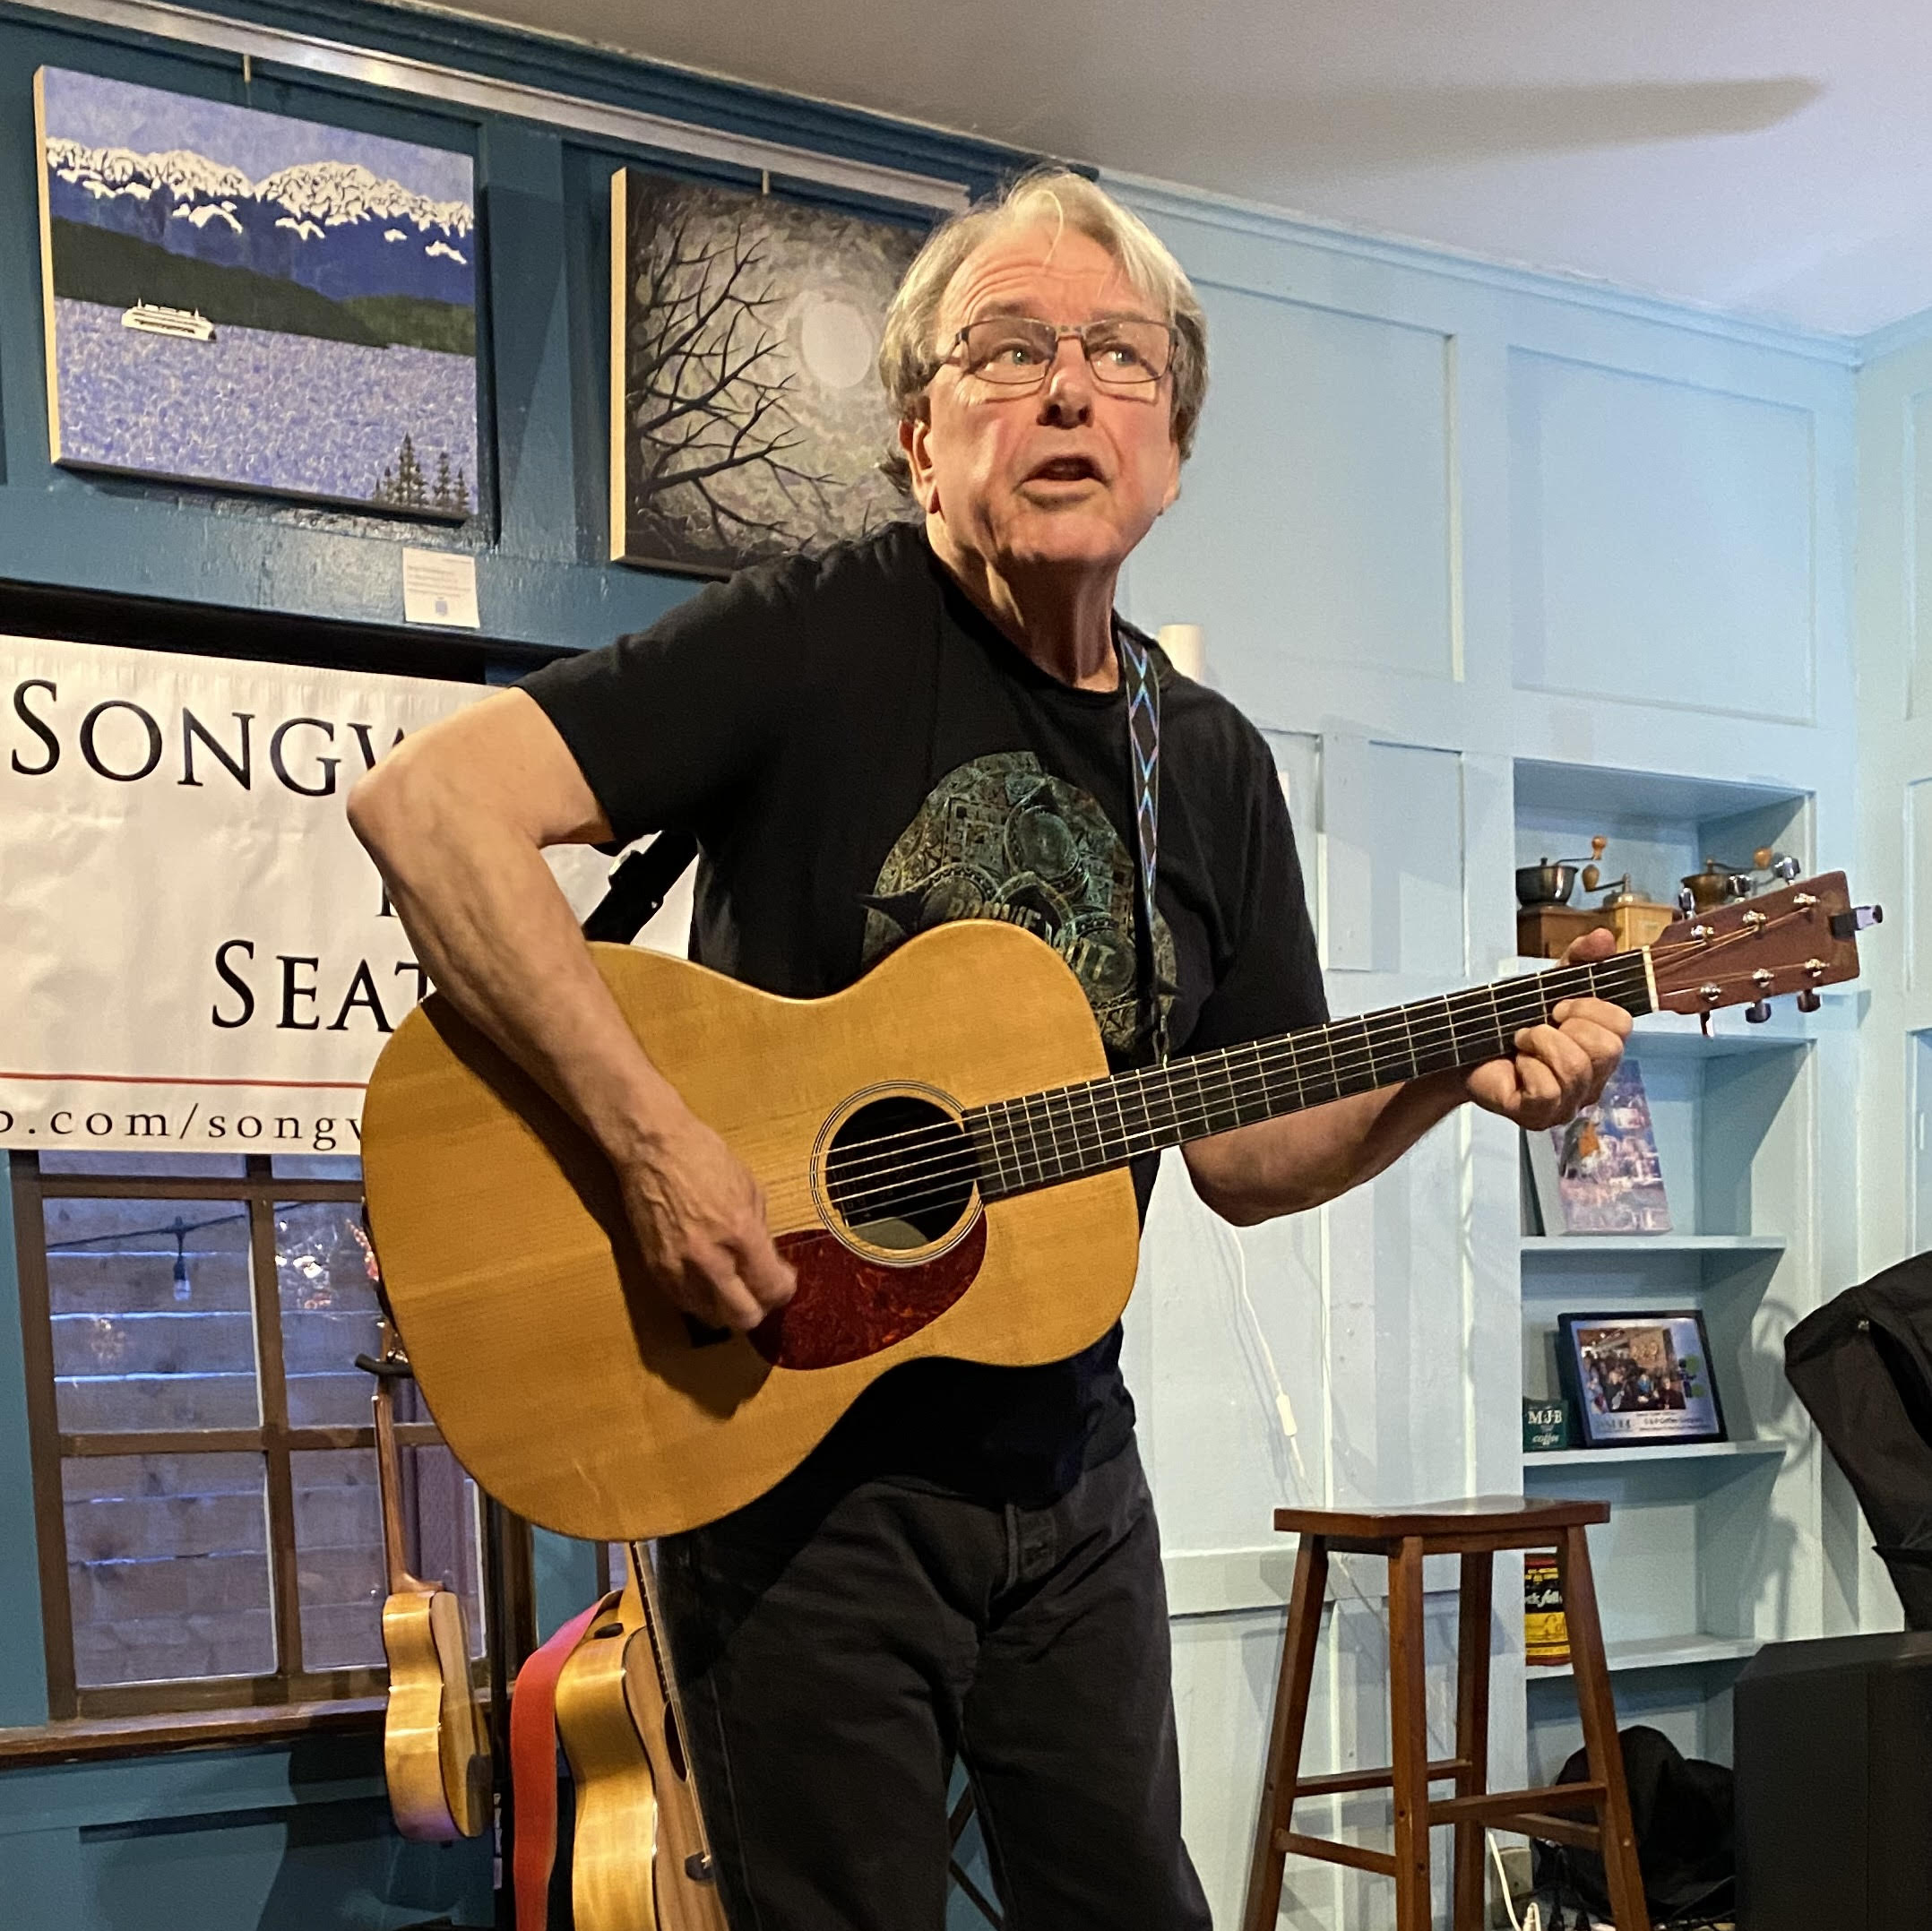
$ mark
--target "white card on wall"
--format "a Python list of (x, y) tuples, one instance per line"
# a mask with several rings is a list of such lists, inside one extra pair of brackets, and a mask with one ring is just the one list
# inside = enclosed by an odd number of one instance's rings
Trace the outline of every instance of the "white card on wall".
[(404, 615), (406, 622), (480, 629), (474, 556), (463, 552), (432, 550), (406, 547), (401, 549)]

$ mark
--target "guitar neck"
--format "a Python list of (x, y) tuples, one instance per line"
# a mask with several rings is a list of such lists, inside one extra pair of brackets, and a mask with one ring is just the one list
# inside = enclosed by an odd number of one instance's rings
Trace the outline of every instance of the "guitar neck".
[(978, 1159), (982, 1198), (999, 1199), (1110, 1170), (1149, 1153), (1435, 1073), (1465, 1069), (1514, 1053), (1518, 1032), (1548, 1022), (1557, 1004), (1579, 996), (1603, 999), (1638, 1017), (1658, 1008), (1647, 947), (1598, 961), (1527, 975), (1067, 1087), (1039, 1091), (974, 1108), (964, 1118)]

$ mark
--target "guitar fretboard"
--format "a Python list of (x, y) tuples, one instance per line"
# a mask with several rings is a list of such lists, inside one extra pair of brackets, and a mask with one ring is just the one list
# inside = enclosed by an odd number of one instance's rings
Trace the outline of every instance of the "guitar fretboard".
[(1591, 964), (1540, 972), (1084, 1082), (989, 1103), (965, 1114), (983, 1199), (998, 1199), (1106, 1171), (1149, 1153), (1434, 1073), (1466, 1068), (1514, 1053), (1518, 1032), (1549, 1021), (1555, 1006), (1574, 997), (1600, 997), (1639, 1016), (1653, 1010), (1646, 955), (1636, 950)]

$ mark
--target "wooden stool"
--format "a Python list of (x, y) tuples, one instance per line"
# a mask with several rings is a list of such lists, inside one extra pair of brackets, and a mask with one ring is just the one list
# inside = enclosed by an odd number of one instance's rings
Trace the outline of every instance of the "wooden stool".
[[(1618, 1931), (1649, 1931), (1589, 1558), (1585, 1526), (1609, 1520), (1609, 1504), (1496, 1496), (1406, 1510), (1277, 1510), (1274, 1527), (1301, 1536), (1243, 1919), (1243, 1931), (1275, 1931), (1287, 1853), (1390, 1875), (1395, 1879), (1397, 1931), (1427, 1931), (1431, 1923), (1428, 1835), (1432, 1823), (1454, 1825), (1453, 1931), (1478, 1931), (1484, 1920), (1484, 1827), (1494, 1826), (1600, 1853)], [(1499, 1551), (1551, 1547), (1557, 1548), (1590, 1780), (1566, 1786), (1491, 1793), (1487, 1789), (1492, 1557)], [(1331, 1552), (1379, 1555), (1388, 1561), (1393, 1768), (1301, 1778), (1299, 1766)], [(1447, 1761), (1428, 1761), (1424, 1663), (1424, 1556), (1461, 1555), (1456, 1754)], [(1292, 1806), (1300, 1797), (1391, 1788), (1394, 1810), (1393, 1854), (1298, 1833), (1292, 1827)], [(1597, 1812), (1595, 1824), (1549, 1815), (1576, 1808)], [(1454, 1797), (1431, 1801), (1430, 1783), (1453, 1780)]]

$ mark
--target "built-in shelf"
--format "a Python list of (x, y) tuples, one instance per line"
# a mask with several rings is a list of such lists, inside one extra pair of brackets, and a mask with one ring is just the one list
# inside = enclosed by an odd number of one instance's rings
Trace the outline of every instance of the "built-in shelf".
[[(1747, 1660), (1771, 1638), (1735, 1637), (1698, 1634), (1606, 1642), (1606, 1661), (1611, 1673), (1649, 1669), (1668, 1669)], [(1526, 1669), (1526, 1680), (1532, 1685), (1540, 1681), (1568, 1680), (1574, 1675), (1571, 1665), (1531, 1667)]]
[(1777, 1235), (1699, 1235), (1673, 1233), (1612, 1235), (1522, 1235), (1521, 1245), (1525, 1261), (1555, 1257), (1614, 1254), (1634, 1257), (1645, 1252), (1689, 1253), (1782, 1252), (1787, 1245), (1786, 1237)]
[(1586, 1467), (1613, 1463), (1635, 1463), (1709, 1458), (1783, 1458), (1787, 1444), (1780, 1440), (1748, 1440), (1726, 1442), (1696, 1442), (1592, 1449), (1571, 1449), (1546, 1452), (1526, 1452), (1522, 1458), (1524, 1470)]

